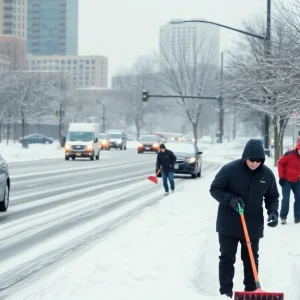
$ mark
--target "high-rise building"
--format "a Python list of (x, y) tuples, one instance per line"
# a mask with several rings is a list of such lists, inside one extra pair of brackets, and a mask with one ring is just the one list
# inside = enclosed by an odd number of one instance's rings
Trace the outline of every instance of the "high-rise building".
[(27, 32), (27, 0), (0, 0), (0, 35), (13, 35), (26, 40)]
[(184, 23), (177, 20), (171, 20), (170, 22), (160, 27), (159, 45), (160, 49), (160, 56), (161, 62), (167, 60), (169, 64), (173, 61), (176, 63), (183, 62), (189, 65), (193, 65), (197, 62), (210, 59), (212, 65), (217, 65), (220, 60), (220, 27), (211, 24), (196, 22), (188, 22)]
[(70, 73), (73, 78), (73, 84), (75, 88), (94, 87), (107, 88), (108, 82), (108, 58), (104, 56), (41, 56), (27, 55), (27, 64), (30, 71), (55, 72), (65, 72)]
[(77, 55), (78, 51), (78, 0), (28, 0), (27, 41), (27, 53), (34, 55)]

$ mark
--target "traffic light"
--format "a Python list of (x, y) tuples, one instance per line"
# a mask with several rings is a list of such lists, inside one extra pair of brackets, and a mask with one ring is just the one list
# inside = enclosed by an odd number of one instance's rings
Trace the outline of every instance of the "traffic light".
[(148, 90), (144, 90), (142, 93), (142, 98), (143, 102), (148, 102)]

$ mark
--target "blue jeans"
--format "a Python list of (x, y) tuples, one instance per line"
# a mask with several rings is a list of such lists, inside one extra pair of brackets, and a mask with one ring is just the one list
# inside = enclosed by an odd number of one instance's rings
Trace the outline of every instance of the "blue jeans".
[(283, 196), (281, 205), (280, 218), (282, 219), (286, 219), (289, 212), (290, 192), (293, 191), (295, 200), (294, 205), (294, 217), (296, 220), (300, 220), (300, 181), (294, 183), (286, 180), (282, 188), (282, 196)]
[(169, 192), (168, 179), (170, 183), (171, 190), (174, 190), (175, 189), (174, 176), (174, 172), (168, 172), (162, 171), (163, 187), (164, 185), (165, 192)]

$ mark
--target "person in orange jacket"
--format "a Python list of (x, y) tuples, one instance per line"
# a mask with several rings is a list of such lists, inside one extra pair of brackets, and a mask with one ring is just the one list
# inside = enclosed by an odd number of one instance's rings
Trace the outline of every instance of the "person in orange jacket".
[(280, 212), (281, 224), (286, 224), (287, 217), (289, 212), (290, 194), (292, 190), (295, 198), (294, 207), (294, 223), (300, 223), (300, 141), (294, 149), (286, 152), (278, 161), (278, 167), (279, 183), (282, 188), (282, 197), (281, 208)]

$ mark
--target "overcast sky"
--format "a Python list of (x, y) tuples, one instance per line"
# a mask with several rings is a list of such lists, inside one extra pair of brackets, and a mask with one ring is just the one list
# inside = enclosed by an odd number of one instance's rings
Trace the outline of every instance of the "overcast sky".
[[(79, 0), (79, 54), (84, 55), (104, 55), (109, 57), (109, 77), (110, 77), (124, 67), (130, 66), (137, 58), (138, 56), (150, 53), (158, 50), (159, 32), (159, 26), (165, 24), (171, 19), (177, 18), (181, 19), (202, 18), (235, 27), (241, 27), (242, 21), (251, 18), (251, 15), (266, 12), (266, 0)], [(239, 37), (239, 33), (234, 33), (225, 29), (221, 29), (221, 51), (226, 50), (230, 45), (231, 40)]]

